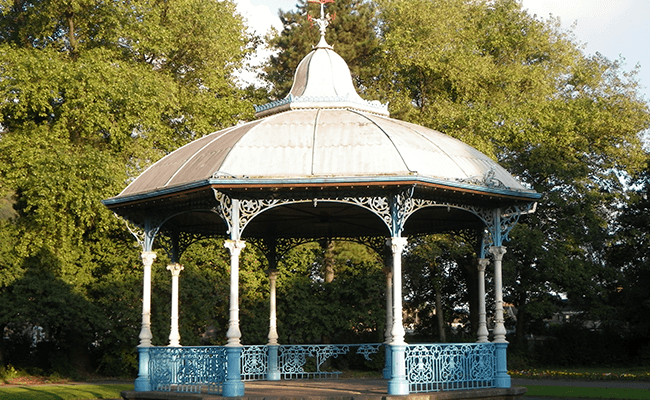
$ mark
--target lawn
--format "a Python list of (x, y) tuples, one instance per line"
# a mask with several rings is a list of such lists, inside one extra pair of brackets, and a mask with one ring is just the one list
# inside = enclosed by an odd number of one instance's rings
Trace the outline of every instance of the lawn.
[(547, 379), (593, 380), (623, 380), (650, 381), (650, 370), (646, 367), (620, 368), (597, 368), (592, 368), (540, 369), (516, 370), (512, 370), (508, 371), (509, 375), (514, 378)]
[(527, 390), (526, 397), (553, 397), (576, 398), (601, 399), (631, 399), (646, 400), (650, 398), (650, 390), (646, 389), (603, 388), (583, 387), (549, 386), (540, 386), (526, 385)]
[(120, 391), (133, 390), (133, 384), (104, 384), (100, 385), (88, 384), (64, 384), (56, 385), (36, 385), (13, 387), (0, 387), (0, 399), (7, 400), (65, 400), (100, 399), (115, 399), (120, 398)]

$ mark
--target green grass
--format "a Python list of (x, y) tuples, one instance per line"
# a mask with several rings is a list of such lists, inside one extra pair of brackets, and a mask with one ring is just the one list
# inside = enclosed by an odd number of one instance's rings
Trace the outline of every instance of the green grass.
[(646, 381), (650, 380), (650, 370), (646, 367), (641, 367), (637, 368), (577, 368), (555, 369), (557, 368), (543, 369), (513, 370), (509, 371), (510, 376), (516, 378), (549, 379), (589, 380), (625, 380)]
[(583, 387), (546, 386), (540, 386), (526, 385), (527, 391), (526, 396), (545, 397), (566, 397), (570, 398), (607, 399), (633, 399), (646, 400), (650, 398), (650, 390), (646, 389), (605, 388)]
[(11, 387), (0, 387), (0, 399), (5, 400), (75, 400), (98, 399), (115, 399), (120, 398), (120, 391), (133, 390), (133, 384), (110, 384), (104, 385), (78, 384), (76, 385), (42, 385)]
[(592, 399), (630, 399), (647, 400), (650, 396), (650, 390), (646, 389), (621, 389), (582, 387), (552, 386), (530, 386), (526, 385), (526, 396), (543, 397), (570, 397)]

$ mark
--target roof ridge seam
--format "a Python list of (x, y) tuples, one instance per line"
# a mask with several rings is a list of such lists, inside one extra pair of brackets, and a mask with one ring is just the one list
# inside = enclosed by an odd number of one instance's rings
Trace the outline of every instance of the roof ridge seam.
[[(404, 124), (398, 122), (404, 122), (399, 120), (395, 120), (401, 125), (405, 127), (419, 136), (423, 138), (428, 142), (432, 144), (437, 148), (444, 154), (469, 178), (470, 176), (460, 164), (443, 148), (438, 144), (427, 137), (420, 132), (414, 129), (410, 125), (410, 123)], [(433, 131), (438, 132), (453, 139), (459, 140), (436, 130), (432, 129)], [(458, 141), (460, 142), (466, 145), (463, 141)]]
[(315, 118), (314, 123), (312, 139), (312, 149), (311, 170), (311, 175), (315, 175), (314, 168), (315, 163), (316, 147), (316, 139), (318, 127), (318, 123), (320, 115), (321, 109), (317, 109)]
[[(233, 144), (228, 150), (227, 154), (224, 157), (221, 166), (225, 165), (230, 155), (233, 150), (237, 145), (247, 134), (252, 132), (256, 130), (256, 129), (263, 121), (268, 120), (277, 116), (281, 114), (274, 114), (267, 117), (253, 121), (243, 125), (244, 126), (250, 124), (256, 124), (249, 131), (242, 135), (241, 135), (239, 139), (233, 143)], [(218, 171), (214, 171), (213, 174)]]
[[(172, 175), (163, 185), (162, 187), (167, 187), (174, 178), (184, 167), (208, 146), (225, 135), (229, 132), (236, 128), (238, 126), (234, 126), (224, 130), (224, 132), (213, 139), (203, 146), (197, 151), (192, 154), (192, 156), (187, 159)], [(220, 131), (216, 131), (215, 134)], [(212, 134), (211, 132), (208, 136)]]
[(381, 126), (374, 120), (368, 116), (363, 113), (350, 109), (349, 111), (361, 116), (369, 121), (375, 125), (379, 129), (384, 133), (384, 135), (388, 138), (399, 155), (404, 165), (409, 172), (418, 172), (412, 170), (394, 141), (391, 135)]

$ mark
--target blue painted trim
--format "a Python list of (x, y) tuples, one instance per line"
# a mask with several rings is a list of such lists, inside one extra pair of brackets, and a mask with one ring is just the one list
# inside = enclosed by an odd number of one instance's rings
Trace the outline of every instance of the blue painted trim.
[(500, 343), (495, 343), (496, 349), (496, 368), (495, 387), (500, 388), (511, 388), (511, 378), (507, 372), (507, 352), (508, 342)]
[(387, 344), (384, 345), (385, 349), (385, 366), (382, 372), (382, 377), (386, 380), (390, 380), (392, 376), (392, 359), (391, 355), (392, 353), (391, 346)]
[(409, 389), (410, 385), (406, 378), (405, 353), (406, 345), (390, 345), (391, 349), (392, 371), (392, 375), (388, 383), (388, 395), (407, 395), (410, 393)]
[(233, 188), (239, 186), (245, 187), (255, 185), (296, 185), (294, 186), (321, 184), (358, 184), (380, 182), (392, 183), (397, 184), (401, 182), (419, 182), (446, 186), (450, 188), (470, 190), (488, 194), (501, 195), (526, 199), (536, 200), (541, 198), (542, 194), (532, 191), (521, 191), (492, 188), (445, 180), (412, 175), (404, 176), (347, 177), (314, 178), (266, 179), (243, 179), (239, 178), (225, 179), (206, 179), (172, 187), (164, 188), (148, 192), (124, 196), (119, 196), (103, 200), (102, 203), (106, 206), (118, 205), (124, 203), (144, 200), (155, 197), (167, 195), (212, 185), (218, 185), (226, 183)]
[(237, 346), (227, 347), (226, 346), (227, 370), (226, 379), (223, 385), (222, 395), (225, 397), (239, 397), (244, 395), (244, 384), (241, 378), (241, 371), (240, 360), (243, 347)]
[(279, 381), (281, 378), (280, 370), (278, 368), (278, 351), (279, 345), (268, 345), (268, 364), (267, 375), (266, 379), (269, 381)]
[(149, 361), (150, 357), (149, 352), (149, 347), (138, 347), (138, 376), (134, 383), (134, 390), (138, 392), (147, 391), (151, 391), (151, 385), (149, 371)]

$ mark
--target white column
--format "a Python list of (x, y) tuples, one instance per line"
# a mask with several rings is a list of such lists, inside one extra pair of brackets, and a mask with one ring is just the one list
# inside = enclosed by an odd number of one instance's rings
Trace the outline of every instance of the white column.
[(477, 342), (482, 343), (488, 342), (488, 332), (486, 320), (486, 304), (485, 281), (485, 270), (490, 261), (482, 258), (478, 260), (478, 304), (479, 308), (478, 313), (478, 319)]
[(387, 259), (385, 264), (388, 264), (384, 270), (386, 277), (386, 322), (384, 348), (385, 346), (385, 365), (382, 374), (383, 378), (387, 380), (391, 379), (392, 375), (392, 350), (390, 344), (392, 340), (393, 308), (392, 303), (393, 296), (392, 279), (392, 273), (389, 260)]
[(506, 248), (503, 246), (491, 246), (489, 250), (494, 258), (495, 304), (495, 316), (494, 339), (493, 341), (499, 343), (507, 343), (506, 338), (506, 330), (504, 325), (503, 302), (502, 277), (502, 263), (503, 257), (506, 252)]
[(393, 258), (392, 272), (393, 274), (393, 321), (391, 333), (392, 337), (390, 345), (391, 353), (391, 375), (388, 384), (388, 393), (391, 395), (405, 395), (409, 394), (409, 384), (406, 378), (406, 369), (405, 356), (407, 344), (404, 339), (405, 333), (403, 326), (402, 307), (402, 282), (401, 259), (402, 253), (407, 243), (407, 239), (400, 237), (391, 237), (388, 243), (391, 247)]
[(227, 333), (227, 346), (241, 346), (240, 340), (241, 336), (241, 333), (239, 325), (239, 298), (238, 294), (239, 274), (239, 259), (241, 251), (245, 248), (245, 241), (239, 240), (226, 240), (224, 246), (229, 249), (231, 257), (231, 268), (230, 291), (230, 301), (229, 318), (230, 316), (229, 327)]
[(276, 306), (276, 281), (278, 273), (276, 270), (269, 271), (270, 289), (270, 315), (268, 340), (268, 345), (278, 345), (277, 321)]
[(177, 263), (167, 265), (167, 270), (171, 271), (172, 277), (171, 318), (171, 326), (169, 338), (169, 346), (177, 347), (180, 346), (180, 339), (179, 326), (178, 322), (179, 318), (179, 278), (180, 273), (184, 268), (183, 266)]
[(389, 239), (393, 257), (392, 273), (393, 275), (393, 322), (391, 333), (392, 336), (391, 345), (405, 345), (404, 337), (405, 333), (403, 325), (402, 308), (402, 280), (401, 259), (402, 253), (407, 244), (407, 238), (399, 237), (393, 237)]
[(141, 257), (144, 268), (143, 281), (143, 293), (142, 324), (141, 331), (139, 335), (140, 343), (138, 347), (150, 347), (152, 338), (150, 317), (151, 319), (151, 268), (153, 263), (157, 256), (155, 252), (147, 251), (141, 252)]
[(393, 275), (392, 271), (386, 271), (386, 320), (385, 343), (389, 345), (392, 341), (393, 312), (393, 288), (392, 283), (393, 279)]

